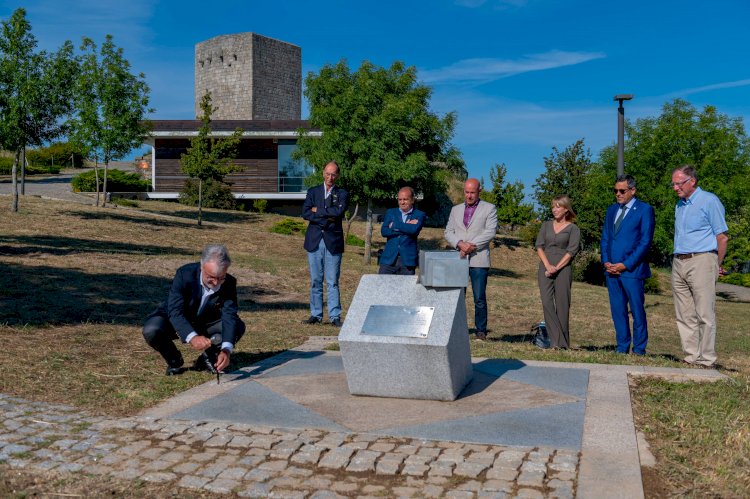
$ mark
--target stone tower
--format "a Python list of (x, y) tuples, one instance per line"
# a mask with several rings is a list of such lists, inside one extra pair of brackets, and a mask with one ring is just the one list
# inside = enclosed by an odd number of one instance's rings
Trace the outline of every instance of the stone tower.
[(207, 90), (211, 92), (213, 106), (218, 109), (211, 115), (213, 120), (299, 120), (301, 115), (301, 47), (249, 32), (215, 37), (195, 45), (195, 103), (196, 117), (201, 116), (200, 101)]

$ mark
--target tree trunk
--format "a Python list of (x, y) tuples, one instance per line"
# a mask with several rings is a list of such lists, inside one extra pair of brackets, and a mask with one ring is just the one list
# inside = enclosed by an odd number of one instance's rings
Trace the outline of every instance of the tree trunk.
[(359, 204), (355, 204), (355, 208), (353, 213), (350, 218), (346, 219), (347, 224), (346, 225), (345, 237), (345, 241), (348, 240), (349, 232), (350, 234), (351, 225), (358, 212)]
[(98, 156), (95, 156), (95, 168), (94, 166), (95, 174), (95, 178), (96, 200), (96, 206), (99, 207), (100, 203), (100, 196), (99, 179), (98, 160)]
[(25, 195), (25, 176), (26, 154), (26, 150), (24, 145), (21, 150), (22, 157), (21, 164), (21, 195)]
[(369, 198), (368, 201), (366, 215), (365, 245), (364, 248), (364, 263), (368, 266), (371, 262), (371, 253), (372, 225), (372, 202)]
[(18, 164), (20, 152), (21, 151), (17, 150), (14, 156), (14, 160), (12, 168), (12, 212), (18, 212), (18, 193), (17, 184)]
[(105, 207), (108, 200), (107, 197), (108, 196), (107, 191), (107, 185), (108, 167), (108, 163), (109, 161), (105, 155), (104, 169), (103, 180), (103, 185), (102, 189), (103, 193), (102, 203), (102, 207)]
[(199, 185), (198, 212), (198, 225), (201, 226), (202, 224), (202, 179), (199, 178)]

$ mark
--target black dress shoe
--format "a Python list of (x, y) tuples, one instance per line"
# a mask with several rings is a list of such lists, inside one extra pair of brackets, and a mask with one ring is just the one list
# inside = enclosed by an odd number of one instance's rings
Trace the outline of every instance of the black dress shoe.
[(336, 327), (341, 327), (342, 325), (340, 318), (337, 317), (331, 320), (331, 324)]
[(173, 376), (182, 374), (186, 369), (182, 367), (168, 367), (166, 370), (166, 376)]
[(166, 370), (166, 376), (172, 376), (181, 374), (186, 370), (182, 367), (184, 363), (184, 359), (180, 356), (179, 358), (168, 361), (168, 366)]
[(307, 319), (302, 321), (303, 324), (317, 324), (322, 322), (322, 319), (314, 316), (311, 316)]
[(476, 334), (476, 340), (481, 341), (482, 341), (486, 340), (487, 336), (487, 333), (483, 331), (477, 331)]

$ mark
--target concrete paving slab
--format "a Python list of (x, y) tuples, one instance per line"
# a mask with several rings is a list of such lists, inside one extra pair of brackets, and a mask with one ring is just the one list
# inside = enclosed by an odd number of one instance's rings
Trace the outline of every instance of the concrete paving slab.
[(485, 444), (557, 447), (579, 450), (581, 443), (589, 371), (581, 369), (547, 368), (528, 366), (518, 361), (481, 360), (474, 363), (475, 377), (455, 401), (418, 400), (381, 397), (354, 396), (349, 393), (340, 352), (320, 352), (295, 357), (270, 369), (262, 370), (243, 381), (234, 380), (235, 386), (173, 415), (176, 419), (219, 420), (291, 428), (312, 428), (440, 440), (449, 440)]

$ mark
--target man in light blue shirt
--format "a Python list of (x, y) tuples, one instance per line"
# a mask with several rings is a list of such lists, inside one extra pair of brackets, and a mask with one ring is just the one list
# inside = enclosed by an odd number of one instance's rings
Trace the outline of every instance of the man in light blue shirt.
[(726, 253), (728, 239), (724, 208), (717, 196), (697, 186), (697, 175), (693, 166), (683, 165), (673, 170), (671, 186), (679, 198), (675, 210), (674, 256), (672, 264), (672, 284), (677, 324), (686, 363), (713, 367), (717, 359), (715, 348), (716, 327), (715, 310), (716, 279), (725, 272), (720, 265)]

